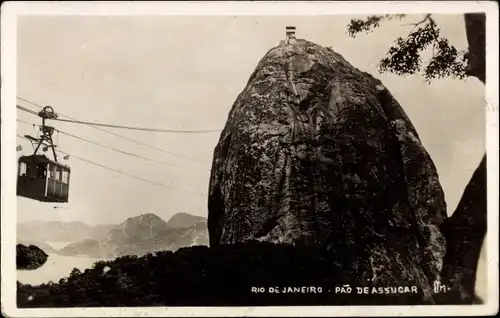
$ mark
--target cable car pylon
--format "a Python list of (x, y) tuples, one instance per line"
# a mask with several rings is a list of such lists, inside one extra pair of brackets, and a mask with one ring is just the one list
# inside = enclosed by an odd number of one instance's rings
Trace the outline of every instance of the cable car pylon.
[[(69, 187), (70, 167), (57, 162), (56, 146), (53, 141), (54, 127), (46, 125), (46, 120), (57, 119), (57, 115), (51, 106), (46, 106), (37, 114), (43, 120), (40, 128), (42, 135), (38, 138), (27, 135), (24, 136), (32, 142), (37, 144), (33, 154), (29, 156), (21, 156), (18, 161), (18, 171), (17, 194), (19, 196), (44, 202), (52, 202), (67, 203), (69, 195)], [(53, 156), (53, 161), (46, 156), (37, 154), (42, 146), (44, 151), (51, 149)]]
[[(30, 139), (38, 142), (37, 146), (34, 151), (34, 155), (36, 155), (41, 145), (43, 145), (51, 148), (53, 156), (55, 162), (58, 162), (57, 158), (57, 154), (55, 150), (56, 146), (53, 141), (52, 137), (54, 132), (54, 128), (46, 125), (45, 121), (48, 119), (57, 119), (58, 117), (54, 110), (51, 106), (45, 106), (37, 115), (42, 118), (42, 124), (40, 128), (42, 134), (39, 139), (29, 136), (25, 136)], [(47, 142), (48, 144), (43, 143)]]

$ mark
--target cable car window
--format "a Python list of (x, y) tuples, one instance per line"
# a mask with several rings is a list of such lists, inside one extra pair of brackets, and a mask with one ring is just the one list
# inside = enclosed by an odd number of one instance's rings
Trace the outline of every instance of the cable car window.
[(69, 177), (68, 179), (69, 176), (68, 171), (63, 171), (62, 174), (62, 182), (63, 182), (67, 184), (69, 180), (68, 181)]
[(34, 164), (28, 164), (27, 169), (29, 178), (36, 178), (37, 176), (37, 166)]
[(27, 174), (27, 169), (28, 171), (27, 164), (23, 162), (20, 163), (19, 175), (22, 176), (26, 176)]
[(37, 168), (37, 177), (40, 178), (45, 178), (46, 176), (46, 164), (39, 164)]
[(55, 166), (51, 166), (50, 169), (50, 173), (49, 178), (54, 179), (56, 178), (56, 168)]

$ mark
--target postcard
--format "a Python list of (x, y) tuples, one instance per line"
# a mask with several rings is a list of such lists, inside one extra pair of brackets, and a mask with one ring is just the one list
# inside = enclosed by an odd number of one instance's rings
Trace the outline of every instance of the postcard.
[(498, 6), (493, 2), (383, 2), (3, 2), (2, 7), (1, 116), (2, 160), (1, 187), (2, 314), (8, 317), (239, 316), (383, 316), (496, 315), (498, 309)]

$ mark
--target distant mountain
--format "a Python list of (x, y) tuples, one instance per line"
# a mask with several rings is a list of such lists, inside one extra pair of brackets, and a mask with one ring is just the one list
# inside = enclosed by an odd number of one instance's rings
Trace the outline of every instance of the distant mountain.
[(197, 245), (209, 245), (209, 239), (207, 225), (206, 220), (197, 223), (189, 227), (183, 228), (179, 228), (180, 230), (177, 237), (171, 246), (170, 250), (176, 250), (180, 248), (185, 247)]
[(91, 226), (79, 221), (73, 222), (60, 222), (56, 221), (52, 222), (34, 221), (33, 222), (21, 223), (17, 224), (17, 238), (19, 241), (36, 242), (49, 242), (78, 241), (84, 239), (93, 239), (98, 240), (104, 237), (115, 225), (103, 225)]
[(167, 225), (172, 228), (187, 228), (201, 222), (206, 222), (207, 219), (203, 217), (197, 216), (192, 215), (187, 213), (178, 213), (174, 215), (168, 220)]
[(104, 241), (105, 243), (130, 242), (140, 241), (155, 237), (160, 233), (165, 232), (168, 228), (167, 223), (157, 215), (149, 213), (134, 217), (129, 218), (121, 224), (110, 231), (108, 233)]
[[(66, 256), (72, 256), (83, 255), (94, 258), (111, 258), (124, 255), (141, 255), (162, 250), (177, 250), (178, 248), (196, 245), (208, 245), (208, 234), (206, 218), (195, 216), (185, 213), (177, 213), (166, 222), (155, 214), (149, 213), (134, 217), (130, 217), (118, 226), (106, 225), (93, 227), (80, 222), (63, 223), (59, 222), (31, 222), (18, 225), (18, 242), (22, 244), (35, 244), (48, 253), (56, 253)], [(45, 242), (51, 241), (74, 241), (58, 251)]]
[[(86, 240), (79, 241), (68, 245), (63, 248), (57, 252), (59, 254), (65, 256), (75, 256), (80, 255), (91, 256), (95, 256), (93, 255), (92, 255), (97, 246), (99, 242), (97, 240), (89, 239), (84, 239)], [(99, 255), (94, 255), (97, 256)]]
[(166, 222), (155, 214), (146, 214), (129, 218), (121, 224), (110, 231), (104, 239), (99, 240), (92, 250), (88, 252), (88, 248), (92, 246), (93, 242), (78, 242), (78, 244), (74, 244), (66, 251), (72, 255), (83, 254), (94, 257), (111, 258), (124, 255), (142, 255), (153, 252), (164, 250), (177, 250), (178, 248), (196, 245), (208, 245), (208, 235), (206, 219), (183, 213), (179, 215), (174, 215), (172, 222)]

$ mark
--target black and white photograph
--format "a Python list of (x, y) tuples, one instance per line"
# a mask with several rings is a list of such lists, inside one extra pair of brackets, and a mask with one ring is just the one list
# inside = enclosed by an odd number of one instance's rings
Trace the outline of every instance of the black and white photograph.
[(1, 184), (2, 314), (8, 317), (163, 316), (328, 316), (498, 314), (498, 5), (493, 2), (329, 2), (107, 2), (6, 2), (2, 3), (1, 120)]

